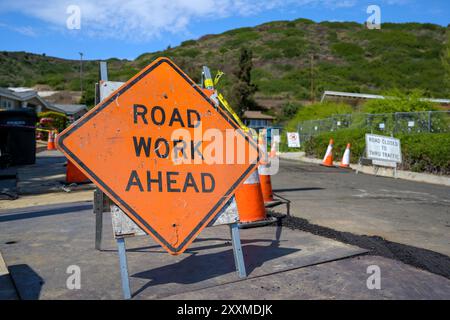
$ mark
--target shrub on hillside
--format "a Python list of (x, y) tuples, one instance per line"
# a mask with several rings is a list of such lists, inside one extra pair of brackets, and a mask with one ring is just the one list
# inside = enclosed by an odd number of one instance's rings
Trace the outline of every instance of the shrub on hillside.
[(348, 59), (355, 59), (362, 58), (364, 54), (364, 50), (358, 45), (351, 43), (341, 42), (335, 44), (331, 46), (333, 53), (334, 53), (339, 56)]
[(289, 102), (282, 106), (282, 114), (284, 119), (290, 119), (296, 115), (297, 111), (300, 107), (300, 105), (290, 102)]
[(189, 48), (191, 49), (182, 49), (178, 50), (177, 54), (180, 56), (185, 57), (195, 58), (196, 57), (202, 53), (199, 49), (193, 48)]
[(181, 46), (183, 47), (186, 46), (196, 45), (197, 41), (195, 40), (188, 40), (181, 42)]

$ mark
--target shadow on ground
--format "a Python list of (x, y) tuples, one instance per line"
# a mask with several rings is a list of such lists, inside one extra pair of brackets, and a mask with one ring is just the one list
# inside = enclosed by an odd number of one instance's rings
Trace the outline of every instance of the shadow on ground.
[(0, 218), (0, 222), (5, 222), (9, 221), (26, 219), (42, 217), (46, 216), (63, 214), (72, 213), (76, 213), (79, 211), (87, 210), (91, 210), (94, 206), (90, 203), (84, 204), (59, 208), (49, 209), (47, 208), (40, 211), (36, 211), (24, 212), (15, 214), (1, 215)]
[(20, 299), (25, 300), (35, 300), (39, 299), (39, 298), (44, 281), (33, 269), (26, 264), (21, 264), (17, 265), (9, 266), (9, 271), (12, 278), (17, 289), (18, 293)]
[[(225, 241), (225, 243), (213, 245), (208, 245), (192, 248), (188, 252), (193, 252), (190, 256), (178, 262), (134, 274), (133, 277), (151, 280), (133, 294), (135, 296), (152, 286), (172, 283), (191, 284), (203, 281), (236, 271), (235, 270), (233, 251), (228, 239), (216, 238), (214, 239), (198, 239), (195, 243), (214, 240)], [(277, 227), (275, 240), (259, 239), (252, 239), (242, 240), (243, 249), (247, 275), (250, 275), (256, 268), (260, 267), (268, 261), (300, 251), (300, 249), (280, 247), (280, 240), (282, 227)], [(201, 254), (201, 250), (207, 250), (220, 248), (230, 245), (230, 249), (218, 252), (205, 254)], [(269, 242), (268, 245), (258, 245), (255, 243)], [(137, 248), (133, 250), (141, 250), (144, 248)]]

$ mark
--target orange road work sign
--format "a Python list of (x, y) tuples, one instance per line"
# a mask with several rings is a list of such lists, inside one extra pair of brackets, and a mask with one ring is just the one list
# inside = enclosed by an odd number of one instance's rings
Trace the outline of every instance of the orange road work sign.
[(57, 147), (137, 224), (172, 254), (181, 254), (195, 238), (218, 214), (233, 194), (236, 188), (255, 170), (258, 156), (257, 146), (251, 139), (220, 106), (216, 105), (194, 82), (169, 59), (159, 58), (123, 85), (58, 136)]

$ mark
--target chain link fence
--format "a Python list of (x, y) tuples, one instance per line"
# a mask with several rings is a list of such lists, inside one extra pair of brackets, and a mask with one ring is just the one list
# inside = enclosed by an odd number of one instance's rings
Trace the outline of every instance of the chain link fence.
[(326, 119), (315, 120), (311, 120), (298, 123), (297, 128), (301, 141), (305, 141), (311, 137), (324, 132), (331, 132), (343, 129), (364, 129), (368, 132), (388, 135), (400, 133), (450, 133), (450, 111), (427, 111), (423, 112), (400, 112), (394, 113), (372, 114), (359, 113), (349, 114), (338, 114)]

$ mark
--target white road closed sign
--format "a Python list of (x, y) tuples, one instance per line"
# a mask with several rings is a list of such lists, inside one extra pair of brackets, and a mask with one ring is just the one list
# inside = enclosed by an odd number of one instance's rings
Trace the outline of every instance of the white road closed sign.
[(296, 148), (300, 147), (300, 141), (298, 132), (287, 132), (288, 147), (292, 147)]
[(379, 160), (398, 163), (401, 163), (402, 161), (401, 149), (400, 140), (392, 137), (370, 134), (365, 134), (366, 142), (366, 153), (368, 158), (374, 160)]

